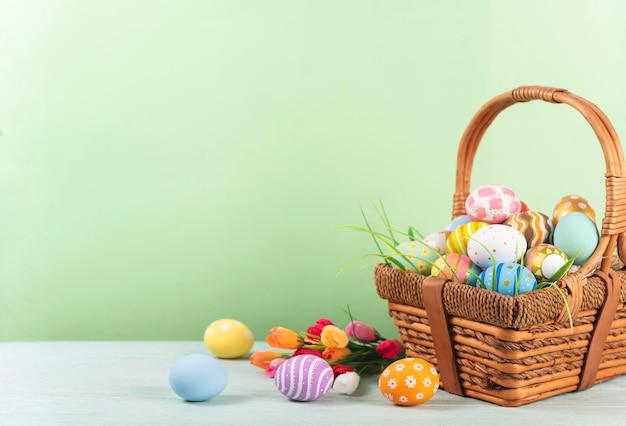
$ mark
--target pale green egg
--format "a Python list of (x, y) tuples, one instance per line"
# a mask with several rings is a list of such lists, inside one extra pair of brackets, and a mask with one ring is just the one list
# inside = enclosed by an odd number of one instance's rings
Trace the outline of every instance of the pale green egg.
[(561, 217), (554, 231), (553, 238), (554, 245), (563, 251), (570, 258), (575, 257), (574, 265), (581, 265), (585, 263), (594, 252), (599, 242), (599, 234), (595, 223), (586, 214), (579, 212), (572, 212)]

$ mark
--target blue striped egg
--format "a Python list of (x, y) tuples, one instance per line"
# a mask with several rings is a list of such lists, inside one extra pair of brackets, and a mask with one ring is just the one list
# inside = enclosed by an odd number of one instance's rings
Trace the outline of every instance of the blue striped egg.
[(291, 400), (308, 402), (316, 400), (326, 394), (332, 385), (333, 379), (333, 371), (329, 364), (321, 358), (313, 355), (299, 355), (289, 359), (280, 365), (276, 372), (274, 379), (275, 384), (280, 393)]
[[(494, 273), (494, 267), (491, 266), (481, 273), (480, 278), (489, 290), (494, 290), (504, 295), (513, 296), (526, 293), (534, 290), (537, 285), (537, 280), (531, 271), (517, 263), (509, 262), (496, 264)], [(495, 286), (494, 283), (494, 274), (495, 276)], [(480, 283), (476, 285), (480, 286)]]
[(450, 222), (444, 229), (444, 231), (452, 232), (453, 231), (458, 227), (463, 224), (471, 222), (473, 220), (466, 215), (461, 215), (463, 216), (459, 216)]

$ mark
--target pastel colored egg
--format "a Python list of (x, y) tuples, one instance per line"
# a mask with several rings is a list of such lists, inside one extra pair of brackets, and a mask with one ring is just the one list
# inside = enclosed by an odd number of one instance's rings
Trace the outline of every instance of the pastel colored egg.
[(430, 362), (417, 358), (405, 358), (394, 362), (385, 368), (379, 377), (378, 386), (381, 393), (387, 400), (397, 405), (406, 406), (413, 406), (421, 404), (431, 399), (438, 389), (440, 381), (440, 377), (436, 368)]
[(250, 329), (244, 324), (239, 321), (231, 319), (220, 319), (210, 324), (205, 331), (204, 336), (205, 347), (218, 358), (238, 358), (248, 353), (254, 343), (254, 337)]
[(306, 402), (314, 401), (325, 395), (331, 387), (333, 382), (333, 371), (329, 364), (323, 359), (316, 355), (298, 355), (289, 359), (281, 364), (276, 371), (274, 378), (274, 383), (281, 394), (292, 400)]
[(442, 276), (451, 281), (459, 281), (474, 286), (480, 273), (480, 268), (473, 264), (468, 256), (455, 253), (450, 253), (441, 257), (434, 262), (431, 273), (432, 276)]
[(549, 241), (553, 229), (551, 219), (546, 215), (537, 211), (528, 210), (530, 211), (521, 212), (514, 215), (507, 219), (504, 224), (509, 226), (517, 230), (523, 234), (527, 242), (527, 247), (533, 247), (545, 242)]
[(472, 221), (467, 215), (462, 215), (452, 220), (444, 229), (444, 231), (452, 232), (453, 231), (459, 226), (463, 224), (468, 223)]
[(584, 197), (577, 195), (572, 194), (562, 197), (561, 199), (556, 205), (553, 212), (553, 224), (555, 227), (563, 216), (573, 212), (580, 212), (586, 214), (595, 224), (596, 220), (596, 213), (588, 201)]
[(487, 225), (487, 223), (481, 222), (470, 222), (461, 225), (451, 232), (446, 241), (446, 253), (454, 253), (467, 254), (467, 248), (468, 242), (473, 234), (475, 234), (478, 230)]
[(514, 191), (507, 187), (499, 185), (487, 185), (479, 187), (472, 192), (466, 200), (465, 206), (467, 215), (474, 221), (480, 221), (492, 224), (497, 223), (502, 223), (509, 217), (521, 211), (522, 204), (519, 198)]
[(194, 354), (186, 356), (177, 360), (172, 366), (170, 371), (169, 382), (172, 389), (185, 401), (194, 402), (206, 401), (221, 393), (225, 389), (227, 382), (227, 372), (224, 366), (217, 360), (207, 355)]
[(580, 212), (571, 212), (561, 217), (554, 230), (553, 241), (554, 245), (561, 249), (570, 259), (575, 257), (574, 264), (581, 265), (585, 263), (594, 252), (599, 242), (599, 234), (595, 222), (584, 213)]
[(515, 262), (523, 257), (527, 249), (527, 242), (523, 235), (517, 230), (511, 227), (500, 224), (494, 224), (481, 228), (473, 235), (468, 244), (468, 255), (474, 264), (478, 265), (482, 270), (496, 263)]
[(538, 280), (543, 281), (548, 280), (564, 265), (569, 261), (568, 257), (563, 251), (551, 244), (541, 244), (528, 250), (525, 257), (525, 267), (532, 271)]
[(537, 285), (537, 280), (531, 271), (519, 264), (510, 262), (496, 264), (494, 271), (494, 266), (490, 266), (486, 270), (482, 272), (480, 277), (488, 290), (493, 290), (505, 295), (512, 296), (526, 293), (534, 290)]
[(439, 232), (435, 232), (428, 235), (424, 237), (423, 242), (436, 249), (440, 254), (444, 254), (445, 252), (446, 241), (450, 232), (446, 231)]
[(392, 257), (399, 262), (408, 270), (414, 270), (407, 260), (410, 260), (417, 270), (417, 272), (423, 275), (429, 275), (431, 271), (431, 266), (440, 255), (438, 250), (421, 241), (408, 241), (400, 244), (395, 248), (405, 256), (395, 255)]

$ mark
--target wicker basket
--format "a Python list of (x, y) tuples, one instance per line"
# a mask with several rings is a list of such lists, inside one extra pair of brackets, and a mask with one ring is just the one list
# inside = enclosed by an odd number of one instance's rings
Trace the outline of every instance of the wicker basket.
[(481, 137), (499, 113), (513, 104), (534, 100), (567, 104), (578, 110), (592, 127), (601, 145), (606, 163), (606, 206), (599, 245), (593, 255), (578, 271), (563, 278), (558, 284), (567, 293), (575, 327), (570, 328), (565, 304), (555, 289), (549, 288), (514, 297), (449, 281), (438, 277), (424, 277), (413, 272), (395, 269), (383, 264), (376, 267), (375, 278), (378, 295), (389, 302), (389, 311), (400, 332), (408, 355), (423, 358), (438, 365), (444, 390), (456, 394), (476, 398), (504, 406), (519, 406), (567, 392), (579, 391), (626, 372), (626, 273), (611, 264), (616, 250), (623, 262), (626, 254), (626, 176), (622, 149), (618, 138), (609, 120), (594, 104), (563, 89), (529, 86), (507, 92), (489, 101), (473, 117), (461, 139), (457, 160), (456, 191), (453, 198), (453, 217), (464, 214), (464, 204), (469, 192), (471, 167)]

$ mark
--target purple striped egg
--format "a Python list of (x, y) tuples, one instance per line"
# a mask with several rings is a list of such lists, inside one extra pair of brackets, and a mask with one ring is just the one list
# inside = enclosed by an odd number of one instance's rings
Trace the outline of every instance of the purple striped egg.
[(280, 393), (292, 400), (309, 402), (314, 401), (326, 394), (332, 385), (333, 379), (333, 371), (329, 364), (321, 358), (316, 356), (307, 354), (293, 357), (281, 364), (277, 370), (274, 379), (275, 384)]

